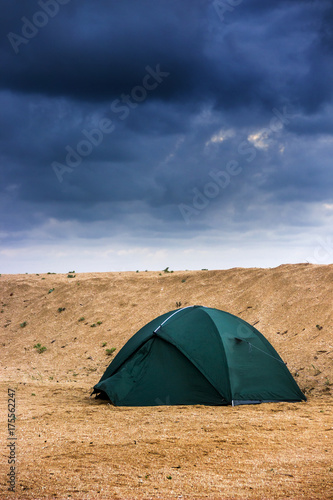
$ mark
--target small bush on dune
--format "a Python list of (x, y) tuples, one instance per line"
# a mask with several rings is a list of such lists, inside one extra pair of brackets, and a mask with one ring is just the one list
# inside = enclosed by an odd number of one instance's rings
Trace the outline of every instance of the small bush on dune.
[(47, 350), (48, 349), (44, 346), (43, 346), (39, 343), (38, 342), (35, 346), (34, 344), (34, 348), (38, 350), (36, 351), (40, 354)]
[(112, 355), (116, 349), (117, 348), (112, 347), (114, 348), (106, 349), (106, 354), (108, 355)]

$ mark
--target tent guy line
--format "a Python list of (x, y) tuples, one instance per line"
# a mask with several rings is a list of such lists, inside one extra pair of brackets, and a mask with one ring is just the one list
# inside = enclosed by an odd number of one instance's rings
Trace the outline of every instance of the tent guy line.
[(277, 361), (286, 365), (288, 364), (284, 362), (284, 361), (275, 357), (271, 355), (259, 348), (255, 346), (250, 342), (244, 339), (238, 338), (235, 337), (235, 340), (241, 342), (245, 342), (250, 346), (260, 351), (264, 354), (272, 358)]

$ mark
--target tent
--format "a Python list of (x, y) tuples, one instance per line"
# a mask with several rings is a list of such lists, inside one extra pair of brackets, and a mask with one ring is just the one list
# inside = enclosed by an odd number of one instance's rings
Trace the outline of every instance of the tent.
[(293, 402), (306, 400), (285, 364), (272, 346), (259, 331), (241, 319), (231, 314), (217, 309), (200, 306), (191, 306), (163, 314), (141, 328), (124, 346), (109, 365), (99, 382), (95, 385), (93, 393), (98, 397), (110, 400), (115, 406), (188, 405), (194, 404), (215, 405), (234, 405), (284, 401)]

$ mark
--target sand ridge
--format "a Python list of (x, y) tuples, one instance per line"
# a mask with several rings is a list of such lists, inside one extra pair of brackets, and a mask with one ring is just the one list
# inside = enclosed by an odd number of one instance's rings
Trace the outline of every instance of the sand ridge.
[[(330, 498), (332, 494), (332, 442), (333, 334), (333, 266), (299, 264), (267, 269), (254, 268), (205, 271), (94, 273), (47, 274), (31, 275), (1, 275), (0, 280), (0, 320), (2, 409), (6, 407), (7, 387), (16, 387), (19, 467), (15, 494), (6, 492), (8, 480), (3, 472), (0, 478), (1, 498), (277, 498)], [(107, 355), (106, 349), (114, 347), (118, 350), (139, 328), (158, 315), (176, 308), (198, 304), (225, 310), (241, 317), (259, 329), (278, 351), (308, 399), (308, 403), (290, 404), (271, 404), (238, 408), (186, 407), (116, 408), (89, 398), (91, 388), (100, 378), (113, 356)], [(7, 429), (2, 425), (2, 442), (6, 441)]]

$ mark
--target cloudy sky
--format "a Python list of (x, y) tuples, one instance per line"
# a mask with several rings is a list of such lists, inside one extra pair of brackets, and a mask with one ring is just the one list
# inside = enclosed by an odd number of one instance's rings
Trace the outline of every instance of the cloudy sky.
[(237, 267), (273, 267), (283, 263), (305, 262), (328, 263), (333, 261), (333, 2), (324, 0), (135, 0), (43, 0), (37, 1), (1, 0), (0, 41), (0, 267), (2, 273), (135, 270), (223, 268)]

